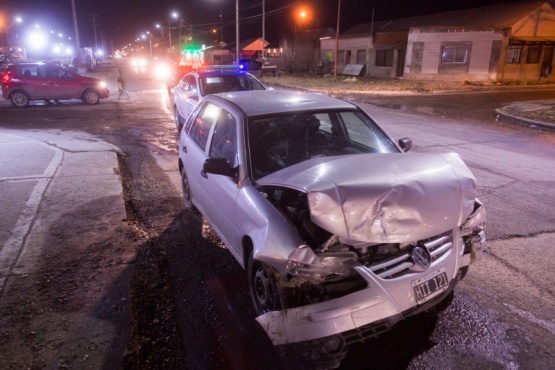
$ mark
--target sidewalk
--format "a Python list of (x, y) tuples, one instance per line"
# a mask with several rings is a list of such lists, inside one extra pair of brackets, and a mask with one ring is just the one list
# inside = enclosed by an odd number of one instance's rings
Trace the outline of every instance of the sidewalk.
[(0, 219), (0, 364), (0, 368), (119, 368), (130, 331), (130, 282), (133, 271), (134, 248), (129, 235), (117, 156), (118, 148), (89, 134), (75, 131), (44, 130), (38, 131), (0, 129), (0, 201), (2, 208)]
[(549, 129), (555, 129), (555, 99), (549, 100), (542, 100), (522, 102), (516, 102), (502, 107), (495, 110), (498, 120), (505, 122), (519, 124), (534, 127), (539, 127)]

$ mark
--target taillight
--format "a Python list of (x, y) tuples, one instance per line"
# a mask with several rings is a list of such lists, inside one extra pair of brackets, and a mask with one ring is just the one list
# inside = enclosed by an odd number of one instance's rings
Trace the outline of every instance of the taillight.
[(11, 79), (11, 75), (8, 73), (4, 73), (2, 77), (2, 82), (4, 83), (8, 83)]

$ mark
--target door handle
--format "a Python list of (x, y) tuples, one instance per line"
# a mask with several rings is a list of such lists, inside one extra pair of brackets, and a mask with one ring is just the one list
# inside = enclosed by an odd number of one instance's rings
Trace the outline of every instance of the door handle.
[(207, 173), (203, 170), (201, 170), (201, 176), (205, 178), (206, 179), (208, 178)]

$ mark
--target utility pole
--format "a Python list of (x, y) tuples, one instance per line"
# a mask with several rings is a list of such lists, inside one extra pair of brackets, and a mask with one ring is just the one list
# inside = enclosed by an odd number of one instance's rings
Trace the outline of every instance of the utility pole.
[(265, 38), (265, 0), (262, 0), (262, 44), (261, 49), (262, 55), (262, 60), (264, 60), (265, 54), (264, 56)]
[(95, 45), (95, 49), (98, 49), (98, 43), (97, 38), (96, 25), (97, 21), (96, 17), (98, 17), (94, 14), (93, 13), (90, 17), (93, 24), (93, 29), (95, 41), (94, 47)]
[(338, 48), (339, 35), (340, 21), (340, 8), (341, 0), (338, 0), (338, 6), (337, 21), (336, 38), (335, 49), (334, 68), (334, 82), (336, 81), (337, 71)]
[(240, 49), (239, 40), (239, 0), (236, 0), (236, 64), (239, 65), (240, 53), (239, 47)]
[(76, 44), (76, 48), (79, 49), (80, 49), (80, 43), (78, 27), (76, 13), (75, 0), (71, 0), (72, 4), (72, 9), (74, 28), (75, 38)]

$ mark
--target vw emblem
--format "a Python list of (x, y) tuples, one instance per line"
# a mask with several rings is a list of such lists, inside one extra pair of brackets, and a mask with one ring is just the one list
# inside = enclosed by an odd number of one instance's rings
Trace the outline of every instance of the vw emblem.
[(416, 268), (422, 271), (427, 270), (431, 265), (431, 256), (428, 250), (421, 246), (418, 245), (413, 248), (411, 252), (411, 256)]

